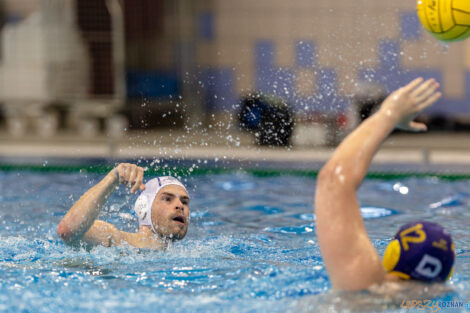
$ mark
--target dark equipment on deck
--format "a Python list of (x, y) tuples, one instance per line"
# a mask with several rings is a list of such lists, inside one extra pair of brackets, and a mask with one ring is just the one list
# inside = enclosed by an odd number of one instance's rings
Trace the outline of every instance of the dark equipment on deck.
[(239, 120), (241, 128), (254, 134), (256, 139), (257, 144), (267, 146), (289, 146), (294, 124), (293, 114), (288, 105), (284, 100), (278, 97), (269, 95), (265, 95), (261, 93), (251, 93), (241, 99), (241, 110), (239, 116)]

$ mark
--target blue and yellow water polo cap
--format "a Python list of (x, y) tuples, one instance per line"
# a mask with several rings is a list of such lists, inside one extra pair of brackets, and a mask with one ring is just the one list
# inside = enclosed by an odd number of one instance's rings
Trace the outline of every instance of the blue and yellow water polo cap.
[(398, 276), (403, 279), (412, 279), (430, 282), (444, 282), (452, 275), (455, 258), (455, 246), (449, 233), (442, 227), (436, 223), (421, 221), (417, 221), (405, 225), (401, 227), (387, 247), (384, 256), (383, 261), (385, 269), (390, 273)]

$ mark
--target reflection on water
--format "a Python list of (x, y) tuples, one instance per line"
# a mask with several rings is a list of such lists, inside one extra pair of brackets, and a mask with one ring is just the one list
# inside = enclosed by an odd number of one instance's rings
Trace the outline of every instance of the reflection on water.
[[(244, 174), (197, 176), (189, 179), (191, 194), (191, 224), (186, 239), (171, 245), (167, 251), (146, 251), (126, 246), (109, 248), (95, 247), (90, 251), (68, 249), (55, 234), (55, 227), (66, 211), (81, 194), (100, 179), (98, 175), (15, 172), (0, 172), (0, 284), (0, 311), (57, 312), (81, 312), (85, 311), (102, 312), (286, 312), (400, 311), (401, 299), (412, 297), (411, 290), (395, 293), (393, 297), (377, 290), (359, 293), (332, 293), (316, 240), (313, 209), (314, 179), (288, 176), (261, 178)], [(409, 178), (401, 181), (366, 180), (359, 192), (366, 225), (375, 246), (382, 254), (390, 238), (400, 225), (407, 221), (420, 218), (441, 223), (453, 233), (457, 249), (457, 262), (454, 277), (445, 289), (435, 291), (420, 287), (416, 296), (463, 300), (468, 299), (470, 265), (468, 260), (470, 237), (467, 226), (470, 216), (468, 192), (470, 185), (469, 181), (447, 182), (430, 179)], [(131, 210), (135, 198), (122, 188), (113, 195), (100, 217), (127, 231), (137, 230), (137, 222)]]

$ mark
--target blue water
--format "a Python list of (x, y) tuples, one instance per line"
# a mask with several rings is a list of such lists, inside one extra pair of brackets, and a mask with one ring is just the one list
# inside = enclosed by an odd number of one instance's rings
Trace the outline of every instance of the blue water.
[[(198, 176), (187, 179), (191, 197), (191, 223), (186, 239), (173, 244), (167, 251), (139, 251), (130, 247), (108, 248), (97, 247), (89, 252), (67, 248), (55, 234), (55, 229), (61, 218), (82, 193), (98, 181), (103, 175), (82, 173), (0, 172), (0, 312), (291, 312), (306, 311), (319, 312), (316, 308), (320, 304), (334, 312), (335, 301), (346, 299), (344, 295), (330, 292), (330, 285), (319, 250), (315, 233), (313, 209), (314, 179), (288, 176), (261, 178), (244, 173)], [(455, 274), (448, 285), (452, 289), (440, 297), (446, 300), (468, 301), (470, 286), (470, 230), (470, 181), (449, 182), (431, 178), (410, 178), (397, 181), (368, 180), (358, 192), (370, 237), (381, 255), (389, 239), (401, 224), (412, 219), (425, 219), (441, 223), (452, 232), (457, 248), (457, 260)], [(131, 210), (135, 196), (130, 195), (122, 187), (111, 197), (100, 218), (128, 231), (136, 230), (137, 222)], [(388, 306), (382, 310), (411, 312), (411, 310)], [(349, 298), (368, 297), (361, 294), (349, 294)]]

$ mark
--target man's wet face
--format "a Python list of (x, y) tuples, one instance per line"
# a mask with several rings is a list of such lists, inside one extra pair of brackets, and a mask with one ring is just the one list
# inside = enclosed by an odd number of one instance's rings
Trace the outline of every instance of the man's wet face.
[(185, 238), (189, 223), (189, 197), (185, 189), (177, 185), (170, 185), (162, 188), (158, 193), (152, 205), (152, 222), (157, 233), (164, 238), (168, 238), (174, 240), (179, 240)]

